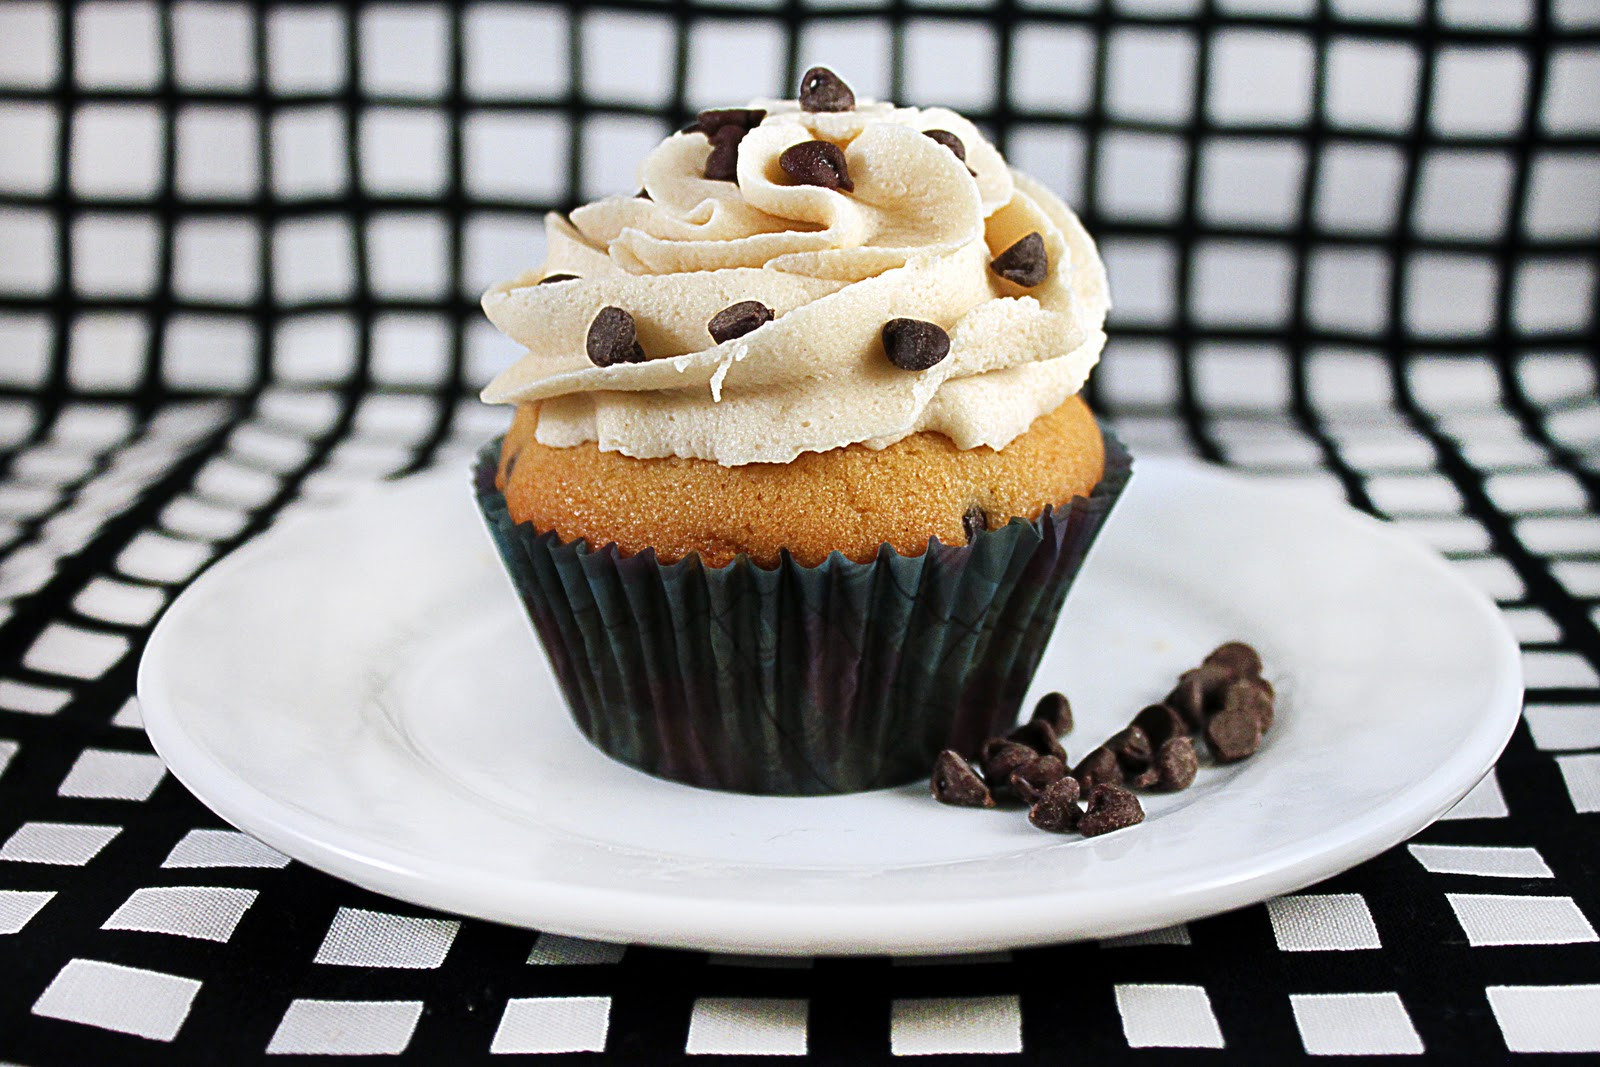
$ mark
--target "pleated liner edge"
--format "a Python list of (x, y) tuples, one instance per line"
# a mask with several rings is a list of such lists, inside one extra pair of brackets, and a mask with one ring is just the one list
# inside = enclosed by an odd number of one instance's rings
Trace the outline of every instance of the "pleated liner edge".
[(905, 557), (885, 544), (871, 563), (854, 563), (836, 552), (816, 567), (801, 566), (785, 553), (778, 567), (763, 570), (744, 556), (718, 569), (704, 566), (697, 555), (673, 564), (659, 564), (653, 550), (624, 557), (613, 543), (596, 550), (513, 521), (495, 484), (499, 439), (481, 449), (474, 469), (476, 494), (490, 532), (546, 652), (578, 727), (602, 751), (645, 772), (702, 787), (765, 794), (841, 794), (901, 784), (926, 776), (937, 753), (946, 747), (969, 753), (1014, 721), (1066, 596), (1089, 548), (1131, 476), (1132, 458), (1117, 439), (1106, 433), (1106, 475), (1090, 496), (976, 536), (971, 545), (947, 546), (933, 538), (922, 556)]

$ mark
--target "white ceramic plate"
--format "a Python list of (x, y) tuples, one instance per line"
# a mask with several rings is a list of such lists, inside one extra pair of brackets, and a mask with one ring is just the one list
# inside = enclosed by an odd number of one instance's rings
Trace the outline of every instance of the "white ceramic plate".
[(951, 953), (1135, 932), (1242, 906), (1319, 881), (1403, 840), (1450, 808), (1491, 766), (1515, 726), (1522, 691), (1517, 646), (1491, 604), (1424, 547), (1351, 510), (1273, 490), (1192, 462), (1139, 460), (1134, 479), (1072, 592), (1029, 699), (1056, 687), (1070, 694), (1079, 722), (1066, 744), (1075, 757), (1105, 738), (1222, 639), (1245, 638), (1260, 647), (1280, 695), (1277, 723), (1254, 759), (1227, 767), (1204, 766), (1190, 791), (1146, 798), (1145, 824), (1095, 839), (1040, 833), (1019, 812), (952, 809), (932, 802), (923, 785), (827, 799), (755, 797), (711, 792), (657, 780), (605, 758), (578, 734), (482, 527), (463, 470), (430, 473), (272, 530), (211, 569), (175, 602), (150, 638), (137, 683), (149, 737), (178, 778), (229, 822), (305, 863), (386, 894), (453, 912), (590, 938), (749, 953)]

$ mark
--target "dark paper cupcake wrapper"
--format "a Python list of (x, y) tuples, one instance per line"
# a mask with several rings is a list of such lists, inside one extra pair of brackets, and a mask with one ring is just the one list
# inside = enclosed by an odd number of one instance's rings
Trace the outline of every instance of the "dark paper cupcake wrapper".
[(663, 565), (652, 550), (624, 557), (613, 543), (597, 550), (512, 521), (495, 480), (500, 441), (482, 448), (475, 469), (476, 492), (485, 520), (583, 734), (610, 756), (650, 773), (703, 787), (767, 794), (827, 794), (876, 789), (925, 777), (942, 748), (969, 753), (1015, 720), (1072, 580), (1131, 474), (1131, 456), (1107, 433), (1105, 476), (1090, 496), (976, 536), (970, 545), (946, 546), (933, 539), (922, 556), (906, 557), (884, 544), (872, 562), (856, 564), (836, 552), (817, 567), (800, 566), (785, 553), (778, 567), (764, 570), (744, 556), (718, 569), (703, 566), (698, 556)]

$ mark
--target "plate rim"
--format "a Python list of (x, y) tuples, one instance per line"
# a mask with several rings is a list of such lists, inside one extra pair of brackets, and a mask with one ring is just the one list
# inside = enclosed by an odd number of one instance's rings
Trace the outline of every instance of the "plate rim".
[[(366, 487), (328, 509), (293, 516), (213, 563), (168, 606), (151, 632), (138, 665), (136, 688), (147, 737), (172, 774), (203, 804), (232, 825), (292, 858), (353, 884), (421, 906), (526, 927), (534, 910), (557, 917), (538, 920), (537, 929), (572, 936), (708, 951), (787, 955), (919, 955), (1004, 949), (1138, 932), (1245, 907), (1329, 878), (1402, 842), (1447, 812), (1491, 770), (1519, 722), (1524, 687), (1519, 645), (1497, 606), (1428, 546), (1397, 526), (1316, 494), (1258, 483), (1237, 473), (1183, 456), (1140, 457), (1135, 470), (1164, 469), (1173, 477), (1221, 481), (1232, 492), (1273, 496), (1376, 536), (1467, 596), (1477, 616), (1498, 637), (1493, 689), (1471, 731), (1461, 737), (1448, 758), (1361, 822), (1354, 822), (1272, 852), (1273, 867), (1238, 861), (1194, 882), (1166, 887), (1159, 900), (1132, 911), (1077, 900), (1068, 923), (1059, 915), (1062, 888), (1006, 893), (1003, 909), (981, 899), (811, 905), (662, 896), (616, 888), (586, 888), (581, 895), (551, 883), (474, 870), (468, 887), (451, 878), (448, 862), (373, 842), (320, 814), (284, 804), (235, 772), (187, 734), (160, 676), (176, 622), (214, 584), (271, 550), (275, 532), (325, 522), (369, 504), (374, 495), (423, 494), (460, 474), (450, 467)], [(465, 502), (469, 488), (461, 478), (460, 494)]]

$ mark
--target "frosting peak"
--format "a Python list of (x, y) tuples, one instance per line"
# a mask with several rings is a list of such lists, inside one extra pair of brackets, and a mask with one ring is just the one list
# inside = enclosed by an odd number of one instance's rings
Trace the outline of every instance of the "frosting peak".
[[(639, 457), (683, 456), (733, 465), (779, 461), (857, 443), (880, 448), (919, 430), (941, 431), (962, 448), (1003, 446), (1079, 389), (1099, 355), (1108, 303), (1104, 272), (1092, 242), (1070, 210), (1039, 184), (1011, 170), (974, 126), (955, 112), (864, 101), (847, 110), (809, 111), (795, 101), (754, 101), (748, 110), (704, 113), (698, 127), (672, 135), (649, 154), (642, 167), (643, 196), (608, 198), (546, 219), (548, 253), (544, 269), (495, 286), (482, 299), (489, 320), (529, 351), (483, 391), (488, 403), (541, 402), (537, 440), (558, 448), (595, 440), (601, 448)], [(904, 370), (885, 355), (884, 325), (897, 318), (914, 320), (948, 336), (948, 354), (924, 369)], [(586, 354), (586, 336), (605, 309), (621, 309), (632, 321), (645, 360), (600, 366)], [(1037, 245), (1047, 266), (1038, 277)]]

